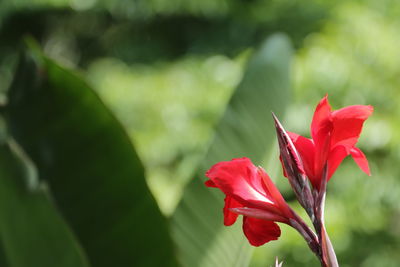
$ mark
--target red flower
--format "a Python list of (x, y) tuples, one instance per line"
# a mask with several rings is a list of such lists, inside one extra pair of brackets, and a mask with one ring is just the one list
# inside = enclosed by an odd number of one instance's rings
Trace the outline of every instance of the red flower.
[(342, 161), (346, 156), (351, 155), (357, 164), (366, 174), (370, 175), (370, 172), (367, 159), (361, 150), (355, 146), (360, 135), (364, 121), (373, 113), (373, 106), (359, 105), (349, 106), (332, 112), (326, 95), (319, 103), (314, 114), (311, 126), (311, 134), (312, 140), (293, 133), (288, 133), (300, 155), (303, 161), (304, 169), (314, 188), (318, 190), (321, 182), (323, 169), (326, 163), (328, 164), (328, 181)]
[(206, 186), (219, 188), (225, 195), (225, 205), (223, 210), (224, 216), (224, 224), (228, 226), (232, 225), (236, 220), (239, 214), (243, 215), (243, 229), (244, 233), (252, 246), (259, 246), (272, 240), (277, 240), (280, 235), (280, 227), (274, 222), (281, 222), (289, 224), (289, 219), (293, 217), (293, 213), (267, 174), (262, 168), (254, 166), (248, 158), (241, 158), (218, 163), (213, 166), (207, 171), (206, 175), (210, 180), (206, 181)]

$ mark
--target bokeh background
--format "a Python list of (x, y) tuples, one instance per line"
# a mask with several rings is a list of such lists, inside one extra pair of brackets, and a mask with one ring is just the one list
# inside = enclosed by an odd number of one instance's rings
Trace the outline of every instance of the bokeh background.
[[(290, 91), (284, 100), (286, 107), (280, 118), (288, 130), (309, 136), (309, 127), (315, 106), (326, 93), (334, 109), (353, 104), (372, 104), (376, 110), (366, 123), (358, 145), (369, 158), (372, 177), (365, 176), (350, 158), (346, 159), (329, 183), (326, 210), (327, 226), (341, 266), (398, 266), (400, 261), (400, 169), (399, 126), (400, 106), (400, 2), (392, 0), (344, 1), (312, 0), (130, 0), (107, 1), (103, 0), (1, 0), (0, 5), (0, 98), (3, 108), (8, 102), (7, 93), (14, 75), (23, 40), (28, 34), (37, 41), (44, 54), (59, 64), (78, 73), (93, 89), (121, 123), (128, 134), (144, 166), (146, 183), (163, 216), (171, 221), (186, 189), (204, 159), (214, 135), (214, 130), (245, 73), (249, 59), (262, 45), (264, 39), (278, 32), (287, 35), (293, 48), (290, 64)], [(269, 243), (252, 251), (245, 266), (271, 266), (276, 256), (284, 261), (284, 266), (319, 266), (305, 243), (295, 231), (284, 226), (280, 240)], [(272, 144), (261, 162), (288, 200), (295, 206), (294, 197), (280, 171), (275, 140), (271, 139)], [(218, 266), (194, 256), (196, 265), (186, 264), (186, 266)], [(148, 252), (148, 257), (157, 257), (157, 253)], [(2, 127), (7, 129), (7, 123), (2, 120)], [(222, 209), (222, 202), (213, 204)]]

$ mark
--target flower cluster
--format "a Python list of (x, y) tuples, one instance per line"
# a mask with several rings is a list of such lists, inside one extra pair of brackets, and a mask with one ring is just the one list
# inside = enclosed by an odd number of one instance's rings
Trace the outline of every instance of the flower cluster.
[(311, 139), (299, 135), (291, 132), (286, 132), (276, 117), (274, 116), (280, 150), (280, 157), (284, 174), (288, 179), (299, 202), (307, 212), (314, 226), (315, 232), (290, 208), (268, 175), (261, 167), (257, 167), (247, 158), (241, 158), (217, 163), (208, 170), (206, 175), (209, 179), (205, 184), (209, 187), (219, 188), (225, 195), (225, 204), (223, 210), (225, 226), (233, 225), (237, 219), (238, 215), (243, 215), (243, 231), (251, 245), (258, 246), (279, 238), (281, 232), (277, 222), (288, 224), (297, 230), (304, 238), (311, 249), (320, 259), (322, 266), (338, 266), (335, 255), (324, 226), (323, 212), (326, 189), (326, 184), (346, 156), (351, 155), (361, 170), (370, 175), (368, 162), (363, 152), (355, 146), (360, 135), (364, 121), (373, 113), (373, 106), (358, 105), (350, 106), (337, 110), (333, 112), (326, 96), (317, 105), (311, 124)]

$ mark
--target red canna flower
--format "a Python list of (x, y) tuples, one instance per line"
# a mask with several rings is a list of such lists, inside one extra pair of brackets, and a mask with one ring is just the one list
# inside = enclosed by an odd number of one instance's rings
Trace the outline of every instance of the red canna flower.
[(239, 214), (243, 215), (243, 232), (252, 246), (259, 246), (272, 240), (277, 240), (281, 234), (280, 227), (274, 222), (280, 222), (289, 224), (294, 215), (284, 199), (265, 171), (260, 167), (255, 167), (247, 157), (218, 163), (213, 166), (207, 171), (206, 175), (210, 180), (206, 181), (206, 186), (219, 188), (225, 195), (225, 205), (223, 209), (224, 217), (224, 224), (227, 226), (234, 224)]
[(326, 95), (319, 103), (314, 114), (311, 126), (311, 134), (312, 140), (294, 133), (288, 133), (300, 155), (303, 162), (304, 170), (309, 178), (314, 188), (319, 190), (324, 166), (327, 164), (328, 168), (328, 181), (346, 156), (351, 155), (361, 170), (370, 175), (368, 162), (364, 154), (359, 148), (355, 147), (361, 132), (364, 121), (373, 113), (373, 106), (359, 105), (350, 106), (334, 111), (332, 111)]

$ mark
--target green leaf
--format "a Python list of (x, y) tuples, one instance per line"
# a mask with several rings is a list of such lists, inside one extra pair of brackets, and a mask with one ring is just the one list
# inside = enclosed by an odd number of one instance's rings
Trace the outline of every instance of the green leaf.
[[(9, 265), (7, 260), (6, 257), (3, 244), (0, 244), (0, 266), (4, 267), (8, 267), (11, 265)], [(1, 240), (2, 240), (1, 236), (0, 239)]]
[(174, 239), (177, 245), (180, 259), (184, 266), (230, 266), (247, 266), (250, 258), (252, 250), (241, 232), (240, 222), (233, 227), (224, 227), (222, 213), (223, 197), (219, 190), (204, 187), (205, 171), (217, 162), (229, 160), (238, 157), (248, 157), (256, 164), (260, 164), (267, 152), (272, 149), (275, 138), (275, 130), (271, 115), (272, 110), (281, 117), (289, 101), (290, 91), (290, 65), (292, 50), (289, 40), (286, 36), (278, 34), (267, 39), (259, 50), (255, 52), (249, 62), (244, 76), (233, 96), (215, 132), (215, 136), (207, 154), (196, 175), (186, 188), (182, 199), (172, 218), (172, 227)]
[(61, 267), (85, 267), (89, 266), (74, 236), (54, 206), (43, 183), (37, 183), (35, 174), (21, 155), (21, 152), (15, 148), (15, 144), (11, 146), (3, 142), (0, 146), (0, 234), (5, 255), (0, 258), (7, 258), (10, 267), (30, 267), (35, 266), (48, 267), (52, 267), (56, 266)]
[(120, 124), (92, 90), (80, 77), (61, 67), (42, 55), (36, 48), (30, 48), (21, 61), (9, 93), (9, 104), (7, 110), (7, 116), (11, 132), (37, 166), (40, 178), (46, 180), (62, 213), (75, 232), (85, 250), (92, 265), (97, 267), (122, 266), (176, 266), (172, 241), (168, 231), (166, 219), (162, 215), (147, 187), (144, 176), (144, 169), (126, 133)]

